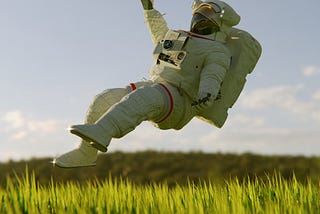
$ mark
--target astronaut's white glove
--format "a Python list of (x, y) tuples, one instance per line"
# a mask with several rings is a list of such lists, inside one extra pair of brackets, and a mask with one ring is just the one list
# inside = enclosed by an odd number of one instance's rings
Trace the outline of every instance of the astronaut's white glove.
[(141, 2), (143, 6), (144, 10), (152, 10), (153, 8), (153, 0), (141, 0)]
[(209, 93), (204, 92), (200, 92), (199, 95), (199, 99), (196, 101), (192, 102), (191, 106), (192, 106), (198, 109), (198, 110), (202, 110), (208, 107), (211, 103), (212, 95)]

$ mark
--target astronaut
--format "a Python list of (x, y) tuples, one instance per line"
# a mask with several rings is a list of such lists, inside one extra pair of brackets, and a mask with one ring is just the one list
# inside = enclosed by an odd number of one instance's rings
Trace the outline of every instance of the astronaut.
[[(88, 109), (84, 124), (70, 126), (68, 131), (82, 138), (79, 147), (56, 158), (53, 162), (60, 167), (74, 167), (95, 166), (98, 151), (105, 152), (112, 138), (120, 138), (133, 130), (143, 121), (150, 121), (157, 127), (161, 129), (173, 129), (178, 130), (184, 127), (192, 118), (197, 117), (218, 127), (222, 127), (227, 117), (227, 112), (238, 97), (245, 83), (245, 76), (252, 71), (261, 53), (261, 48), (258, 42), (246, 32), (232, 28), (239, 23), (240, 17), (228, 4), (219, 0), (211, 0), (203, 2), (199, 0), (193, 1), (193, 13), (190, 31), (176, 30), (170, 30), (162, 15), (153, 7), (153, 0), (141, 0), (144, 11), (144, 17), (151, 34), (155, 49), (153, 53), (154, 59), (154, 64), (150, 70), (150, 80), (133, 83), (124, 88), (116, 88), (106, 90), (96, 96)], [(243, 50), (254, 56), (243, 58), (242, 43), (238, 44), (241, 37), (245, 37), (246, 48)], [(236, 72), (239, 64), (242, 72)], [(231, 41), (233, 37), (238, 39)], [(244, 62), (240, 63), (241, 57)]]

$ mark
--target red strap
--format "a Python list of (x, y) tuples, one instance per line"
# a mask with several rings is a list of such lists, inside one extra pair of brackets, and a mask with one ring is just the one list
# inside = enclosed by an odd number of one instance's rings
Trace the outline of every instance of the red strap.
[(161, 85), (167, 93), (169, 97), (170, 101), (170, 105), (168, 113), (159, 121), (155, 122), (157, 123), (160, 123), (167, 119), (171, 114), (173, 110), (173, 98), (171, 92), (169, 90), (164, 84), (160, 83), (159, 82), (160, 87)]
[(130, 83), (130, 85), (133, 91), (137, 89), (136, 85), (134, 83)]
[(193, 33), (188, 31), (180, 30), (180, 31), (184, 32), (193, 37), (199, 38), (212, 41), (216, 41), (215, 40), (208, 38), (205, 37), (198, 34)]

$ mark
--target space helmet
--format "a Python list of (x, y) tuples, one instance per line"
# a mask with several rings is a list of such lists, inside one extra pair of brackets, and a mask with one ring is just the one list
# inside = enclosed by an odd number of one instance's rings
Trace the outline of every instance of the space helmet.
[(226, 3), (222, 1), (218, 0), (210, 0), (204, 1), (198, 0), (194, 0), (193, 5), (193, 15), (190, 30), (191, 32), (203, 35), (208, 35), (213, 34), (220, 31), (228, 34), (232, 26), (237, 25), (240, 21), (240, 16), (235, 12), (233, 8)]

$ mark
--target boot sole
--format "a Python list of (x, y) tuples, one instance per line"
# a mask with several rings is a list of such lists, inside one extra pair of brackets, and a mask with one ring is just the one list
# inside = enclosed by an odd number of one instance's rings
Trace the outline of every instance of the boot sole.
[(92, 167), (96, 166), (96, 163), (94, 163), (86, 165), (71, 166), (60, 165), (54, 161), (50, 162), (55, 166), (56, 166), (60, 168), (79, 168), (88, 167)]
[(97, 142), (94, 141), (94, 139), (92, 139), (85, 135), (81, 133), (76, 129), (72, 127), (69, 128), (70, 133), (71, 133), (78, 136), (86, 141), (87, 141), (91, 143), (89, 144), (98, 150), (102, 152), (107, 152), (107, 148)]

